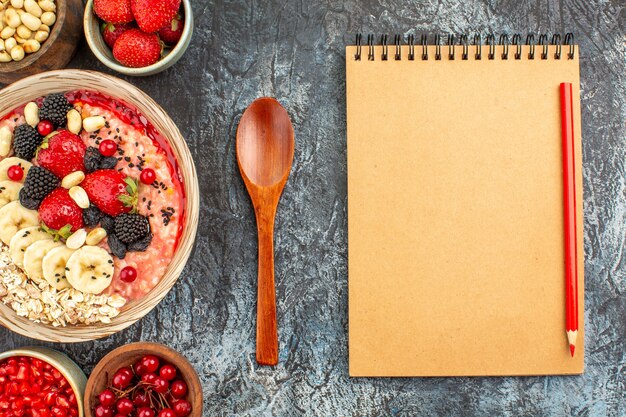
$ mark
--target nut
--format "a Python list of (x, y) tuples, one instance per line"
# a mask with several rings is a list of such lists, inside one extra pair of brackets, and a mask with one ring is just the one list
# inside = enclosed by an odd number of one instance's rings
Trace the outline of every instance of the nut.
[(24, 0), (11, 0), (10, 2), (12, 6), (16, 9), (21, 9), (24, 5)]
[(39, 0), (38, 3), (39, 6), (43, 11), (54, 12), (56, 11), (56, 7), (55, 3), (50, 0)]
[(13, 60), (16, 61), (20, 61), (24, 58), (25, 54), (24, 48), (20, 45), (18, 45), (13, 48), (12, 49), (10, 53)]
[(38, 30), (42, 30), (48, 33), (50, 33), (50, 27), (46, 25), (42, 24), (41, 25)]
[(27, 12), (36, 17), (41, 17), (43, 12), (42, 10), (35, 0), (24, 0), (24, 8)]
[(89, 208), (90, 204), (87, 193), (82, 187), (76, 185), (69, 188), (69, 193), (70, 197), (74, 200), (79, 207), (84, 209)]
[(100, 129), (105, 126), (105, 121), (104, 117), (100, 116), (92, 116), (84, 119), (82, 123), (83, 123), (83, 127), (88, 133), (94, 132)]
[(36, 52), (40, 49), (41, 45), (39, 42), (33, 39), (29, 39), (24, 42), (23, 47), (26, 53), (32, 53)]
[(55, 13), (51, 12), (45, 12), (40, 16), (41, 21), (44, 25), (51, 26), (55, 23), (56, 19), (56, 17)]
[(35, 34), (33, 38), (35, 40), (41, 43), (45, 41), (48, 38), (49, 34), (50, 33), (42, 30), (38, 30)]
[(0, 39), (0, 51), (5, 51), (5, 41), (2, 39)]
[[(0, 156), (5, 157), (9, 155), (11, 148), (13, 136), (9, 128), (6, 126), (0, 129)], [(2, 52), (5, 53), (7, 52)]]
[(6, 40), (12, 37), (15, 33), (16, 29), (10, 26), (6, 26), (0, 33), (0, 36), (1, 38)]
[(101, 242), (107, 235), (107, 234), (106, 230), (100, 227), (99, 227), (92, 230), (88, 233), (86, 238), (86, 242), (85, 242), (87, 245), (94, 246)]
[(67, 127), (69, 131), (75, 134), (79, 134), (82, 129), (82, 122), (83, 124), (82, 118), (79, 112), (75, 109), (71, 109), (67, 114)]
[(24, 109), (24, 116), (27, 122), (30, 126), (34, 127), (38, 124), (40, 120), (39, 115), (39, 110), (38, 105), (34, 102), (29, 102)]
[(10, 53), (11, 49), (17, 45), (17, 42), (14, 37), (10, 37), (4, 41), (5, 46), (5, 50)]
[(4, 63), (12, 61), (12, 59), (10, 55), (7, 51), (4, 51), (0, 52), (0, 62)]
[(61, 185), (63, 188), (70, 189), (75, 186), (76, 186), (81, 183), (84, 179), (85, 178), (85, 174), (81, 171), (75, 171), (65, 176), (62, 180)]
[(27, 39), (28, 39), (31, 37), (32, 33), (33, 32), (24, 25), (19, 25), (16, 30), (16, 34), (22, 38)]
[(37, 17), (29, 13), (24, 13), (19, 17), (21, 18), (21, 22), (32, 31), (34, 31), (38, 29), (42, 24), (41, 20)]
[(86, 240), (87, 234), (86, 230), (81, 228), (76, 231), (66, 239), (66, 246), (71, 249), (78, 249), (84, 245)]
[(21, 24), (21, 20), (19, 15), (15, 9), (8, 9), (5, 13), (5, 20), (8, 26), (13, 28), (17, 28)]

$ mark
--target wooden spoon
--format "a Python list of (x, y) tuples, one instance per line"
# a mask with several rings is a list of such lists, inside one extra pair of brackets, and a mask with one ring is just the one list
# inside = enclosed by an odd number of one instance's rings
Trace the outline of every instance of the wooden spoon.
[(237, 141), (236, 148), (238, 165), (245, 184), (252, 201), (256, 217), (258, 232), (258, 281), (256, 359), (260, 365), (276, 365), (278, 361), (278, 348), (274, 275), (273, 235), (275, 214), (281, 194), (289, 176), (294, 154), (294, 132), (288, 113), (275, 98), (264, 97), (256, 100), (247, 108), (242, 117), (237, 130)]

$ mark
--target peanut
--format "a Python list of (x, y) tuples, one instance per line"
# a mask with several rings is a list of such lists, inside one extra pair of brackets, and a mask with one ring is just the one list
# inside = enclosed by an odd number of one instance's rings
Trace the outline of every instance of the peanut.
[(40, 30), (38, 30), (35, 34), (33, 38), (35, 40), (41, 43), (45, 41), (48, 37), (49, 36), (48, 32)]
[(89, 208), (90, 204), (88, 196), (85, 190), (81, 187), (76, 185), (69, 189), (69, 193), (70, 197), (74, 200), (79, 207), (84, 209)]
[(24, 4), (24, 0), (11, 0), (11, 5), (16, 9), (20, 9), (22, 8)]
[(21, 20), (19, 15), (15, 9), (8, 9), (5, 13), (5, 20), (8, 26), (12, 28), (16, 28), (21, 25)]
[(84, 180), (85, 176), (85, 174), (81, 171), (75, 171), (65, 176), (62, 180), (61, 185), (63, 188), (70, 189), (79, 184)]
[(11, 49), (17, 45), (17, 41), (12, 37), (11, 37), (5, 40), (5, 47), (6, 51), (10, 53)]
[(22, 46), (18, 45), (11, 49), (11, 58), (15, 61), (21, 61), (24, 57), (25, 56), (25, 52)]
[(29, 102), (24, 108), (24, 116), (27, 122), (30, 126), (34, 127), (38, 124), (40, 120), (39, 115), (39, 109), (38, 105), (34, 102)]
[(1, 52), (0, 53), (0, 62), (7, 63), (5, 62), (10, 62), (12, 59), (10, 55), (7, 51), (3, 51)]
[(22, 38), (27, 39), (28, 39), (31, 37), (32, 33), (32, 31), (24, 25), (19, 25), (16, 30), (16, 34)]
[(40, 18), (42, 23), (48, 26), (48, 27), (52, 26), (55, 22), (56, 21), (56, 17), (55, 13), (51, 12), (44, 12), (41, 16)]
[[(0, 156), (5, 157), (9, 155), (11, 148), (13, 136), (10, 130), (5, 125), (0, 131)], [(5, 54), (7, 53), (3, 52)]]
[(78, 249), (84, 245), (86, 238), (87, 234), (86, 230), (81, 228), (68, 237), (66, 241), (66, 246), (71, 249)]
[(33, 53), (39, 51), (41, 44), (37, 41), (33, 39), (29, 39), (24, 42), (23, 47), (26, 53)]
[(55, 3), (50, 0), (39, 0), (38, 3), (39, 6), (43, 11), (54, 12), (56, 11), (56, 7)]
[(39, 5), (33, 0), (24, 0), (24, 10), (32, 15), (36, 17), (41, 17), (43, 12)]
[(29, 13), (23, 13), (21, 16), (21, 22), (32, 31), (38, 30), (42, 24), (41, 20), (37, 17)]
[(75, 109), (71, 109), (67, 114), (67, 127), (69, 131), (75, 134), (79, 134), (82, 129), (82, 118), (79, 112)]
[(90, 116), (92, 117), (88, 117), (83, 120), (83, 127), (88, 133), (94, 132), (100, 129), (105, 126), (105, 121), (104, 117), (100, 116)]
[(107, 235), (107, 234), (106, 230), (100, 227), (99, 227), (92, 230), (88, 233), (86, 238), (86, 242), (85, 242), (87, 245), (94, 246), (101, 242)]

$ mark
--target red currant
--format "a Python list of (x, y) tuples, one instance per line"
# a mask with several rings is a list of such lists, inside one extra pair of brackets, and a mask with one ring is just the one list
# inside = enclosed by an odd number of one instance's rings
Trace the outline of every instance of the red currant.
[(174, 411), (172, 409), (168, 408), (164, 408), (158, 413), (158, 417), (176, 417), (176, 415)]
[(101, 142), (99, 146), (99, 151), (103, 156), (108, 157), (113, 156), (117, 151), (117, 145), (113, 140), (107, 139)]
[(17, 165), (13, 165), (8, 168), (7, 173), (8, 178), (14, 181), (19, 181), (23, 178), (24, 174), (23, 168), (21, 166)]
[(143, 407), (137, 410), (137, 417), (155, 417), (155, 413), (151, 408), (147, 407)]
[(125, 373), (116, 372), (113, 377), (112, 381), (112, 385), (116, 388), (121, 390), (126, 388), (130, 385), (131, 381), (131, 377), (127, 376), (129, 375)]
[(54, 126), (50, 121), (46, 120), (41, 120), (37, 125), (37, 130), (41, 136), (46, 136), (49, 134), (53, 132)]
[(134, 409), (134, 406), (131, 400), (127, 398), (122, 398), (117, 401), (116, 406), (118, 413), (126, 416), (130, 414)]
[(105, 390), (99, 394), (98, 399), (101, 405), (108, 407), (111, 406), (115, 403), (115, 398), (116, 400), (115, 394), (109, 389)]
[(191, 405), (188, 401), (184, 400), (177, 400), (173, 406), (173, 409), (177, 417), (185, 417), (191, 413), (192, 409)]
[(95, 416), (98, 417), (112, 417), (113, 415), (113, 410), (109, 407), (103, 406), (105, 405), (99, 404), (101, 405), (96, 406), (94, 412), (95, 410)]
[(145, 184), (147, 185), (151, 185), (156, 179), (156, 174), (154, 170), (150, 168), (146, 168), (144, 169), (143, 169), (140, 175), (140, 181)]
[(130, 283), (134, 281), (137, 277), (137, 271), (134, 267), (130, 266), (125, 266), (120, 272), (120, 279), (125, 282)]
[(169, 386), (168, 381), (160, 377), (156, 377), (153, 383), (154, 385), (154, 390), (158, 393), (163, 394), (167, 393)]
[(169, 381), (173, 380), (176, 376), (177, 372), (175, 367), (171, 365), (167, 364), (169, 365), (165, 365), (160, 369), (159, 374), (161, 377), (167, 381)]
[(172, 396), (176, 398), (180, 398), (184, 397), (187, 393), (188, 389), (187, 390), (187, 385), (184, 381), (180, 380), (176, 380), (171, 384), (170, 389)]
[(154, 355), (146, 355), (141, 359), (141, 363), (149, 373), (155, 373), (159, 367), (160, 362), (158, 357)]

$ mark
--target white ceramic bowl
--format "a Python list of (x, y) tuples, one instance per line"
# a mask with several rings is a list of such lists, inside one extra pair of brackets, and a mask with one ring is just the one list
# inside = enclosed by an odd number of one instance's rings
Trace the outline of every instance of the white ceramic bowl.
[(113, 56), (112, 51), (104, 41), (101, 34), (101, 22), (97, 16), (93, 13), (93, 0), (88, 0), (85, 9), (83, 22), (86, 39), (89, 46), (94, 55), (105, 65), (109, 68), (126, 75), (135, 76), (146, 76), (155, 74), (161, 72), (175, 64), (183, 55), (190, 43), (193, 31), (194, 22), (191, 4), (191, 0), (182, 0), (184, 15), (184, 25), (183, 32), (179, 41), (173, 48), (168, 50), (165, 56), (160, 60), (154, 64), (146, 67), (136, 68), (132, 68), (121, 65)]
[(0, 360), (6, 359), (11, 357), (20, 356), (32, 357), (43, 361), (51, 365), (59, 371), (68, 381), (76, 397), (78, 406), (79, 417), (84, 417), (83, 398), (87, 382), (87, 378), (80, 367), (67, 356), (59, 351), (43, 347), (25, 347), (0, 353)]

